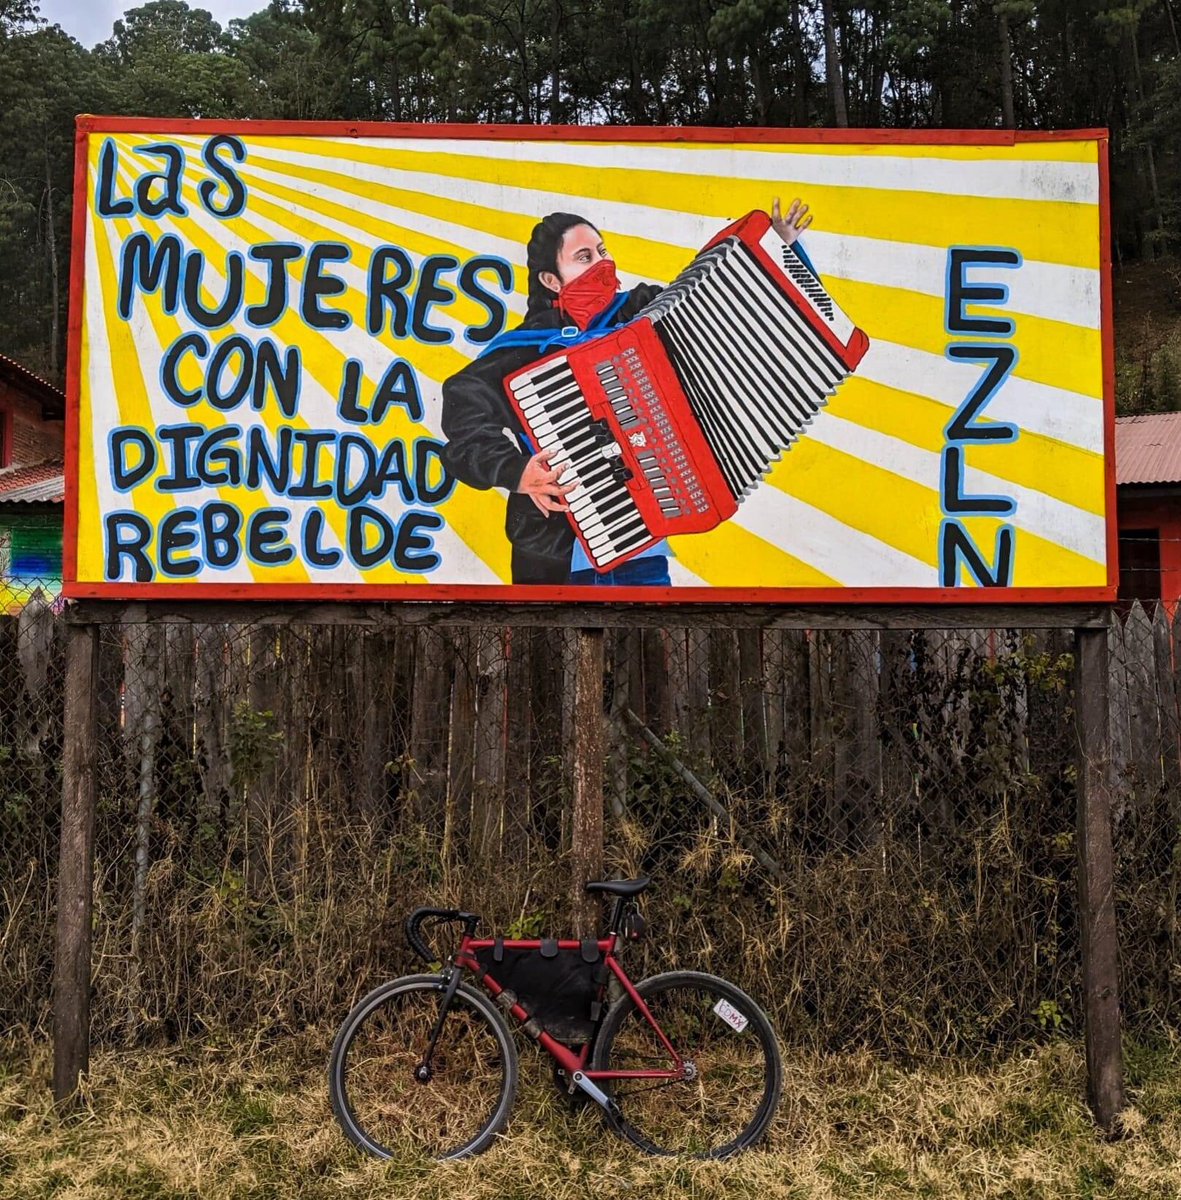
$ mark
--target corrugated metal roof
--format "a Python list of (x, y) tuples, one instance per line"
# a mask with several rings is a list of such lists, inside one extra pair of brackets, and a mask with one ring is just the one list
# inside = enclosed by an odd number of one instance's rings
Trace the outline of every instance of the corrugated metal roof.
[(1121, 417), (1116, 419), (1116, 475), (1118, 484), (1158, 484), (1181, 483), (1181, 412), (1164, 413)]
[(0, 504), (36, 502), (62, 502), (64, 498), (64, 465), (62, 460), (47, 460), (41, 463), (7, 468), (0, 471)]

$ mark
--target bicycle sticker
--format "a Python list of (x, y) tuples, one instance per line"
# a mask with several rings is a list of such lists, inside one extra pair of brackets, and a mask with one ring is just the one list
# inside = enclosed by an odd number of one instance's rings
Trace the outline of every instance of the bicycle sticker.
[(720, 999), (713, 1007), (712, 1011), (736, 1031), (743, 1032), (750, 1021), (736, 1008), (725, 999)]

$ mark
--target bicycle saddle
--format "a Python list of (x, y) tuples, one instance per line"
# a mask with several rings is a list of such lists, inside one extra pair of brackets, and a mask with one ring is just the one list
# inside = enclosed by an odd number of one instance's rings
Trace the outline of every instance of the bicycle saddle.
[(622, 897), (633, 897), (644, 891), (649, 885), (651, 881), (649, 877), (643, 877), (633, 880), (594, 881), (585, 884), (585, 890), (589, 893), (606, 893)]

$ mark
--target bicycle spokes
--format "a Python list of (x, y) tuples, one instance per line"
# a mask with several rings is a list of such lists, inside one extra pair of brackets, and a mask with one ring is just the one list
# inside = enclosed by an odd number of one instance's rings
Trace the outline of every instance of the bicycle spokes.
[(413, 992), (392, 997), (372, 1012), (350, 1044), (345, 1065), (346, 1102), (368, 1134), (388, 1151), (407, 1144), (432, 1155), (469, 1142), (498, 1100), (505, 1071), (499, 1046), (485, 1020), (459, 1002), (451, 1005), (425, 1072), (427, 1050), (438, 1027), (440, 992)]
[[(653, 1149), (699, 1154), (718, 1152), (737, 1142), (756, 1122), (768, 1092), (767, 1048), (754, 1024), (735, 1019), (733, 1006), (718, 1013), (719, 995), (711, 986), (686, 983), (667, 987), (644, 997), (653, 1019), (676, 1049), (682, 1069), (677, 1079), (638, 1078), (613, 1080), (609, 1088), (624, 1123), (639, 1142)], [(609, 1071), (653, 1072), (670, 1068), (668, 1055), (656, 1030), (636, 1008), (623, 1019), (610, 1046)]]

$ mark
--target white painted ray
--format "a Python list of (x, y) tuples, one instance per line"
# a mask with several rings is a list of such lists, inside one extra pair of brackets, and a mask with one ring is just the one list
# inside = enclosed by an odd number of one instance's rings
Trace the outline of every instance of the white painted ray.
[[(822, 277), (829, 276), (881, 287), (899, 288), (943, 299), (947, 293), (948, 252), (946, 248), (868, 238), (836, 235), (810, 229), (804, 239), (806, 251)], [(973, 306), (970, 311), (1019, 317), (1032, 316), (1097, 330), (1101, 327), (1100, 271), (1026, 259), (1018, 269), (978, 267), (967, 270), (968, 282), (1006, 285), (1011, 291), (1004, 306)], [(857, 323), (868, 329), (872, 327), (872, 313), (862, 313)], [(1006, 245), (1004, 238), (998, 234), (998, 245)]]
[(674, 555), (670, 555), (668, 559), (668, 566), (671, 585), (675, 587), (702, 587), (713, 586), (706, 580), (694, 573), (687, 567)]
[(334, 159), (337, 146), (346, 153), (355, 144), (373, 150), (424, 155), (445, 154), (518, 163), (525, 167), (583, 167), (763, 181), (783, 192), (806, 184), (863, 189), (925, 192), (955, 196), (1075, 203), (1097, 205), (1099, 186), (1097, 163), (1007, 158), (999, 146), (994, 158), (971, 159), (939, 157), (939, 147), (930, 147), (931, 155), (899, 156), (850, 144), (845, 153), (813, 153), (803, 146), (757, 150), (697, 143), (609, 143), (586, 141), (371, 138), (343, 139), (325, 138), (326, 157)]
[(771, 485), (764, 484), (743, 502), (733, 520), (741, 527), (787, 552), (845, 586), (868, 587), (937, 587), (937, 568), (852, 527)]
[[(514, 267), (523, 268), (525, 255), (523, 242), (499, 237), (486, 231), (406, 209), (399, 209), (369, 197), (347, 195), (349, 206), (358, 212), (467, 251), (471, 255), (482, 254), (500, 257)], [(355, 227), (316, 210), (306, 209), (298, 202), (275, 193), (263, 191), (268, 202), (293, 214), (338, 230), (344, 235), (374, 245), (389, 244), (370, 235), (362, 239)], [(255, 164), (250, 167), (254, 174), (268, 182), (291, 188), (294, 182), (288, 175)], [(524, 315), (527, 297), (515, 292), (504, 297), (507, 307), (515, 314)], [(620, 270), (619, 275), (624, 288), (629, 288), (647, 278)], [(308, 182), (305, 192), (327, 198), (333, 194), (324, 185)], [(425, 256), (406, 250), (417, 266)], [(256, 211), (249, 211), (249, 220), (261, 224), (262, 219)], [(687, 248), (689, 262), (696, 250)]]
[[(443, 194), (487, 208), (525, 213), (578, 210), (609, 234), (613, 232), (644, 238), (684, 252), (686, 264), (726, 223), (716, 217), (529, 189), (509, 189), (501, 186), (361, 164), (335, 162), (332, 168), (343, 177), (434, 195)], [(880, 286), (903, 288), (942, 298), (946, 290), (947, 248), (862, 237), (832, 235), (809, 229), (804, 244), (822, 277), (827, 274)], [(1098, 328), (1099, 272), (1026, 258), (1020, 269), (996, 271), (999, 280), (1012, 289), (1006, 311)], [(434, 233), (460, 246), (476, 243), (510, 262), (520, 261), (524, 250), (518, 244), (423, 214), (416, 214), (359, 196), (354, 206), (375, 218), (389, 220), (394, 211), (397, 223), (425, 234)], [(250, 166), (261, 178), (291, 186), (290, 178), (259, 165), (259, 160), (308, 164), (315, 156), (289, 152), (257, 154)], [(325, 184), (309, 182), (305, 189), (314, 194), (329, 194)], [(670, 282), (656, 271), (647, 274), (654, 282)], [(869, 318), (859, 313), (859, 324), (868, 324)], [(287, 200), (286, 206), (298, 213), (298, 206)]]
[[(1058, 500), (1042, 492), (1000, 478), (977, 468), (968, 467), (963, 478), (966, 494), (1006, 496), (1016, 501), (1016, 512), (1006, 522), (1099, 563), (1106, 559), (1106, 526), (1104, 518)], [(835, 416), (832, 412), (821, 411), (807, 435), (819, 443), (863, 461), (876, 463), (893, 474), (936, 492), (941, 488), (941, 455)], [(994, 445), (989, 452), (998, 460), (1003, 460), (1005, 445)]]
[[(1020, 429), (1056, 439), (1075, 447), (1101, 455), (1104, 447), (1104, 413), (1102, 400), (1012, 375), (1005, 381), (982, 413), (982, 418), (1015, 423)], [(874, 341), (871, 334), (871, 346), (856, 370), (857, 376), (946, 405), (954, 411), (977, 385), (985, 368), (975, 363), (949, 360), (945, 357), (887, 341)]]
[(92, 421), (92, 453), (94, 457), (98, 501), (101, 512), (106, 513), (126, 506), (127, 500), (114, 489), (109, 473), (104, 468), (108, 455), (106, 442), (110, 427), (119, 421), (118, 403), (106, 324), (97, 249), (97, 221), (92, 212), (89, 216), (85, 248), (85, 277), (88, 283), (84, 290), (89, 357), (87, 380), (87, 389)]

